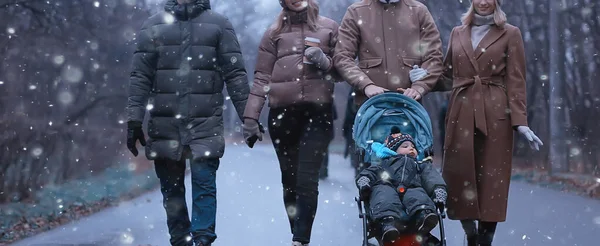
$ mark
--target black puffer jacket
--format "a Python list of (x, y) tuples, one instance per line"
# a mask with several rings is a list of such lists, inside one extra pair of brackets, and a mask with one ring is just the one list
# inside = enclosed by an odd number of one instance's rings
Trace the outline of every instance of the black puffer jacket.
[(128, 114), (128, 121), (142, 121), (146, 110), (150, 112), (148, 128), (149, 140), (146, 149), (147, 159), (166, 158), (176, 160), (180, 159), (185, 146), (189, 146), (195, 158), (221, 158), (224, 152), (223, 123), (224, 81), (227, 85), (227, 89), (240, 118), (243, 114), (249, 91), (248, 79), (238, 41), (231, 24), (226, 17), (211, 10), (209, 0), (195, 0), (186, 5), (179, 5), (176, 0), (168, 0), (165, 6), (165, 12), (155, 14), (146, 21), (137, 37), (138, 44), (134, 55), (129, 87)]

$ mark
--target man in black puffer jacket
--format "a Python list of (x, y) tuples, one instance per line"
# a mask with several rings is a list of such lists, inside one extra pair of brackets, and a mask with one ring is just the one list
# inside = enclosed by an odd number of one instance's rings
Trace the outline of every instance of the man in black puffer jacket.
[[(145, 148), (145, 155), (150, 160), (155, 160), (155, 171), (160, 180), (164, 206), (167, 214), (167, 221), (172, 245), (209, 245), (216, 239), (215, 228), (216, 206), (216, 174), (220, 159), (224, 153), (224, 142), (223, 111), (224, 97), (222, 93), (225, 82), (230, 97), (241, 120), (249, 92), (249, 87), (243, 59), (235, 32), (227, 18), (211, 10), (209, 0), (168, 0), (165, 6), (165, 11), (154, 15), (145, 22), (137, 37), (137, 48), (134, 54), (132, 70), (129, 85), (129, 98), (127, 107), (128, 123), (128, 135), (127, 144), (132, 153), (137, 157), (136, 143), (138, 139)], [(193, 201), (191, 223), (189, 218), (185, 198), (184, 176), (186, 159), (190, 159)], [(149, 139), (146, 145), (142, 128), (142, 122), (147, 109), (149, 113), (148, 132)]]

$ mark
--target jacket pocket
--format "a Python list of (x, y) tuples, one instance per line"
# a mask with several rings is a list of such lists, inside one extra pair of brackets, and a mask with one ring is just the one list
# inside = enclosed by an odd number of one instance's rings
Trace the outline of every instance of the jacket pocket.
[(420, 58), (406, 57), (402, 57), (402, 62), (403, 62), (405, 66), (412, 68), (415, 65), (421, 66), (422, 62)]
[(369, 59), (361, 59), (358, 64), (358, 67), (362, 69), (366, 69), (376, 67), (382, 64), (382, 58), (371, 58)]

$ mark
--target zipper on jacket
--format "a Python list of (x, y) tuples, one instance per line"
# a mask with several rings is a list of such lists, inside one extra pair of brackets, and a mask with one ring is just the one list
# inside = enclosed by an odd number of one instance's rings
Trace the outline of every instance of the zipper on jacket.
[(399, 183), (403, 184), (404, 180), (405, 173), (405, 169), (407, 162), (407, 156), (405, 155), (403, 166), (403, 168), (401, 178), (401, 182)]
[(306, 38), (304, 32), (304, 24), (300, 24), (301, 30), (301, 37), (303, 45), (301, 57), (302, 57), (301, 62), (303, 63), (302, 66), (301, 77), (302, 77), (300, 82), (301, 92), (301, 101), (304, 101), (305, 98), (304, 93), (304, 87), (306, 83), (306, 77), (305, 73), (307, 64), (304, 64), (304, 59), (306, 48), (305, 41), (304, 41)]
[(384, 66), (385, 71), (384, 71), (386, 78), (385, 84), (387, 88), (388, 80), (388, 70), (387, 72), (388, 67), (387, 50), (385, 34), (386, 30), (385, 21), (385, 12), (387, 11), (388, 7), (384, 5), (382, 15), (381, 22), (383, 38), (382, 39), (384, 50), (383, 56), (385, 67)]

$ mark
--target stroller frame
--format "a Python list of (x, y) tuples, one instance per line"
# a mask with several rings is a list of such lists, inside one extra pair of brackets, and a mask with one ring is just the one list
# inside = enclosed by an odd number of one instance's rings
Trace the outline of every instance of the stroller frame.
[[(420, 103), (397, 92), (387, 92), (369, 99), (361, 107), (358, 112), (353, 128), (353, 138), (356, 143), (355, 147), (361, 163), (376, 164), (365, 158), (370, 154), (364, 141), (372, 139), (373, 135), (366, 135), (370, 137), (361, 134), (373, 134), (368, 131), (356, 130), (362, 127), (375, 127), (375, 125), (361, 124), (359, 119), (362, 113), (366, 113), (365, 118), (371, 120), (370, 114), (375, 115), (379, 113), (382, 117), (388, 117), (397, 115), (400, 117), (407, 117), (412, 124), (419, 124), (420, 130), (415, 127), (413, 129), (418, 134), (424, 134), (421, 139), (418, 135), (413, 135), (416, 141), (423, 141), (421, 145), (424, 156), (422, 156), (422, 161), (429, 159), (430, 162), (432, 158), (432, 147), (433, 145), (431, 124), (427, 113)], [(372, 216), (369, 209), (369, 201), (361, 200), (360, 195), (355, 198), (359, 212), (359, 218), (362, 219), (363, 231), (363, 246), (385, 246), (380, 238), (382, 233), (374, 221), (371, 220)], [(438, 225), (440, 233), (440, 239), (436, 238), (430, 231), (427, 235), (421, 235), (424, 239), (418, 243), (422, 246), (446, 246), (445, 234), (443, 221), (446, 217), (444, 209), (439, 207), (435, 210), (438, 217)], [(409, 226), (404, 230), (400, 230), (400, 238), (407, 235), (413, 236), (418, 235), (417, 230)], [(386, 110), (385, 107), (396, 107), (402, 105), (409, 111), (402, 111), (392, 114), (382, 110)], [(372, 245), (367, 241), (372, 238), (376, 238), (379, 245)], [(380, 105), (370, 109), (368, 109), (374, 105)], [(358, 144), (359, 140), (363, 144)], [(388, 124), (391, 122), (387, 122), (383, 124)], [(412, 222), (410, 219), (406, 221)]]

